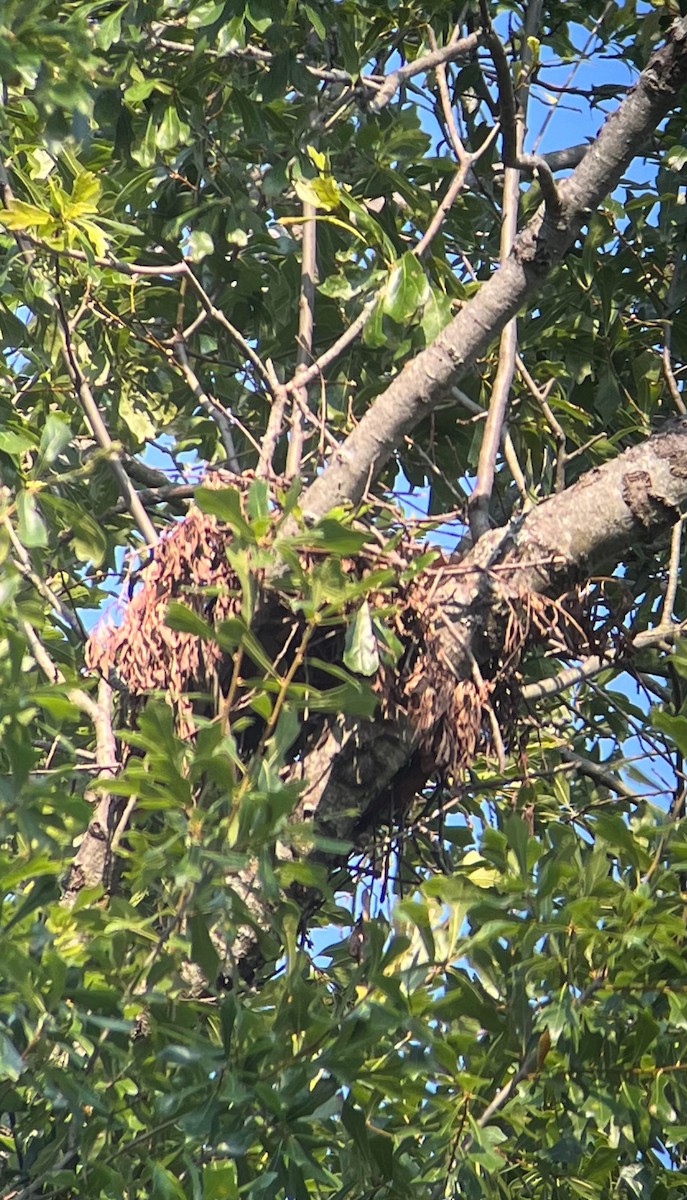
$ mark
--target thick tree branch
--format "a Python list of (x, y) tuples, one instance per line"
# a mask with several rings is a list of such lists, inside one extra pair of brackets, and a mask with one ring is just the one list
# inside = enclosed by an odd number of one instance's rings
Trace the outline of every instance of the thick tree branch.
[(687, 81), (687, 18), (674, 23), (666, 45), (653, 56), (617, 112), (611, 116), (573, 174), (559, 185), (561, 211), (557, 220), (542, 208), (516, 239), (511, 255), (428, 348), (415, 357), (380, 395), (305, 495), (302, 508), (310, 519), (317, 519), (336, 504), (347, 501), (358, 504), (371, 478), (380, 472), (404, 436), (445, 399), (449, 386), (468, 373), (504, 327), (539, 290), (550, 272), (576, 238), (589, 215), (618, 182), (637, 151), (676, 102), (681, 88)]
[[(475, 670), (501, 659), (504, 637), (512, 608), (528, 593), (554, 596), (598, 572), (610, 574), (632, 546), (643, 540), (650, 544), (673, 528), (687, 504), (687, 419), (676, 419), (660, 432), (589, 473), (563, 493), (556, 494), (503, 529), (489, 531), (459, 562), (439, 569), (431, 594), (431, 621), (437, 635), (438, 653), (457, 682), (473, 680)], [(383, 826), (426, 781), (426, 771), (414, 767), (420, 739), (406, 719), (360, 722), (343, 717), (332, 719), (294, 767), (294, 779), (302, 779), (304, 788), (293, 818), (297, 821), (313, 821), (316, 832), (349, 844), (378, 826)], [(257, 927), (233, 947), (233, 967), (241, 974), (251, 976), (260, 960)], [(680, 636), (681, 626), (637, 634), (633, 641), (636, 648), (654, 644), (659, 631), (670, 637)]]
[[(677, 419), (661, 432), (586, 475), (566, 491), (553, 496), (504, 529), (490, 531), (458, 564), (446, 568), (432, 594), (432, 614), (443, 655), (458, 679), (471, 680), (475, 661), (480, 667), (499, 656), (510, 603), (525, 592), (555, 595), (597, 572), (611, 573), (631, 545), (643, 540), (649, 544), (672, 528), (687, 504), (687, 420)], [(377, 722), (357, 730), (332, 727), (322, 742), (298, 767), (307, 783), (300, 816), (312, 817), (338, 838), (351, 838), (359, 825), (369, 819), (381, 797), (387, 793), (414, 750), (415, 738), (403, 723)], [(643, 633), (634, 638), (637, 648), (649, 643)]]

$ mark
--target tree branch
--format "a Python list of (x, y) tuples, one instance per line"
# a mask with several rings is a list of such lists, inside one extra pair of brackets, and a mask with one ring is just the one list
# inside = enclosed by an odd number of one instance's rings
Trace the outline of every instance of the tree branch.
[[(495, 377), (480, 450), (476, 483), (469, 504), (470, 527), (475, 542), (490, 528), (489, 510), (494, 481), (498, 451), (501, 442), (515, 366), (515, 359), (517, 348), (517, 321), (514, 317), (507, 324), (501, 334), (497, 371)], [(517, 228), (519, 189), (520, 176), (517, 168), (506, 167), (503, 202), (503, 215), (501, 231), (501, 263), (505, 262), (511, 252)]]
[[(652, 541), (672, 527), (687, 502), (687, 420), (676, 419), (661, 432), (586, 475), (565, 492), (554, 495), (504, 529), (491, 531), (456, 564), (439, 571), (428, 614), (438, 635), (440, 648), (456, 679), (471, 680), (475, 660), (481, 668), (500, 657), (510, 602), (526, 592), (555, 595), (599, 570), (610, 574), (630, 546), (641, 540)], [(410, 757), (417, 743), (406, 724), (377, 721), (354, 729), (351, 724), (334, 725), (322, 734), (322, 741), (298, 766), (299, 775), (308, 782), (301, 801), (300, 819), (312, 818), (329, 834), (349, 841), (363, 822), (373, 820), (376, 807)], [(637, 648), (679, 636), (680, 626), (638, 633), (633, 640)]]
[(476, 49), (483, 37), (482, 31), (478, 30), (462, 39), (453, 38), (444, 48), (433, 50), (409, 63), (388, 75), (370, 104), (371, 111), (378, 113), (393, 99), (396, 93), (403, 84), (418, 74), (429, 72), (439, 65), (450, 63)]
[[(99, 446), (107, 452), (109, 464), (122, 496), (144, 539), (151, 546), (157, 542), (157, 533), (147, 513), (139, 500), (121, 460), (121, 453), (111, 439), (87, 381), (80, 368), (72, 351), (71, 338), (71, 329), (58, 292), (54, 299), (59, 333), (61, 355), (86, 419)], [(0, 198), (4, 207), (11, 208), (14, 197), (4, 164), (0, 163)], [(22, 233), (18, 232), (13, 235), (31, 274), (32, 268), (32, 240)]]
[(560, 184), (561, 214), (556, 222), (542, 209), (517, 237), (510, 257), (429, 346), (408, 363), (370, 408), (303, 497), (303, 510), (312, 521), (343, 501), (358, 504), (371, 478), (377, 475), (406, 434), (445, 400), (448, 387), (469, 372), (503, 328), (537, 292), (578, 234), (588, 216), (619, 181), (636, 152), (674, 104), (687, 78), (687, 18), (675, 23), (665, 46), (654, 54), (635, 85), (613, 117), (609, 118), (575, 172)]
[[(555, 696), (611, 667), (621, 659), (626, 657), (634, 651), (640, 651), (653, 646), (670, 645), (687, 633), (687, 621), (676, 624), (662, 624), (650, 630), (642, 631), (629, 640), (629, 646), (620, 651), (613, 646), (608, 646), (602, 655), (588, 656), (575, 665), (565, 669), (555, 675), (524, 686), (519, 694), (526, 703)], [(673, 529), (680, 528), (680, 522)]]
[(70, 332), (63, 309), (58, 301), (59, 328), (62, 357), (85, 417), (100, 448), (107, 453), (109, 464), (128, 509), (144, 539), (149, 546), (155, 545), (158, 535), (150, 518), (139, 498), (120, 459), (120, 453), (111, 438), (89, 385), (78, 364), (72, 350)]
[(307, 385), (301, 383), (299, 378), (311, 363), (314, 331), (314, 315), (316, 280), (317, 223), (315, 206), (305, 200), (303, 207), (302, 255), (296, 370), (294, 377), (295, 388), (291, 419), (291, 430), (286, 465), (286, 479), (292, 479), (300, 472), (303, 450), (303, 415), (298, 400), (307, 405)]
[(217, 425), (226, 455), (229, 468), (237, 475), (241, 473), (240, 465), (236, 451), (231, 428), (231, 416), (223, 406), (212, 396), (207, 393), (190, 365), (184, 341), (179, 337), (175, 344), (174, 354), (180, 370), (194, 395), (203, 409)]
[[(514, 91), (511, 80), (510, 70), (502, 44), (489, 25), (488, 43), (496, 67), (499, 90), (505, 171), (500, 248), (500, 261), (503, 266), (512, 251), (517, 231), (520, 190), (520, 168), (529, 93), (527, 81), (531, 60), (528, 38), (538, 25), (541, 13), (541, 0), (531, 0), (527, 5), (521, 57), (523, 75), (521, 85)], [(476, 484), (469, 505), (470, 528), (475, 542), (490, 528), (490, 504), (494, 483), (497, 458), (511, 392), (517, 349), (517, 318), (512, 318), (501, 331), (498, 364), (480, 452)], [(483, 19), (488, 20), (486, 4), (481, 0)]]
[[(677, 419), (664, 430), (588, 474), (563, 493), (556, 494), (504, 529), (490, 531), (456, 564), (439, 570), (432, 591), (430, 618), (439, 636), (439, 650), (456, 680), (470, 680), (478, 668), (501, 658), (510, 602), (526, 592), (554, 595), (601, 569), (610, 574), (629, 545), (642, 538), (651, 541), (671, 527), (687, 502), (687, 420)], [(292, 772), (305, 785), (292, 819), (313, 822), (317, 833), (353, 844), (361, 833), (389, 820), (388, 796), (407, 794), (411, 760), (420, 739), (404, 719), (361, 722), (341, 716), (324, 725), (315, 744), (305, 751)], [(240, 946), (233, 948), (235, 969), (251, 976), (259, 961), (258, 932), (247, 929)], [(680, 626), (635, 635), (637, 648), (679, 635)]]

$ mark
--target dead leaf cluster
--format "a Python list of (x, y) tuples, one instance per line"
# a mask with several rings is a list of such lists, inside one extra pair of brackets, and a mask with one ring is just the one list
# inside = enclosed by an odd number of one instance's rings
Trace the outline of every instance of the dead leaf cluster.
[[(369, 596), (371, 607), (387, 612), (386, 619), (404, 648), (399, 663), (382, 654), (376, 676), (371, 680), (384, 717), (407, 720), (416, 736), (422, 767), (428, 774), (455, 774), (496, 742), (507, 748), (514, 744), (517, 722), (517, 689), (513, 680), (526, 648), (552, 638), (579, 645), (589, 639), (579, 620), (579, 607), (529, 593), (500, 591), (502, 633), (499, 654), (488, 663), (475, 664), (471, 678), (460, 677), (447, 653), (446, 618), (443, 612), (440, 584), (457, 565), (439, 554), (432, 565), (404, 584), (398, 580), (392, 588)], [(165, 621), (170, 600), (178, 599), (212, 625), (240, 612), (242, 588), (226, 554), (232, 530), (194, 505), (184, 517), (161, 537), (141, 575), (137, 590), (124, 606), (119, 623), (110, 618), (93, 632), (87, 650), (88, 667), (118, 681), (130, 698), (129, 719), (133, 721), (146, 695), (163, 693), (175, 711), (179, 735), (190, 736), (195, 731), (194, 706), (199, 695), (213, 696), (216, 712), (232, 678), (232, 714), (246, 709), (250, 694), (244, 680), (236, 678), (236, 663), (215, 641), (170, 628)], [(267, 607), (259, 635), (282, 676), (288, 671), (290, 653), (299, 643), (299, 616), (286, 599)], [(310, 653), (339, 665), (343, 654), (346, 618), (339, 629), (311, 642)], [(379, 566), (384, 550), (371, 544), (360, 555), (341, 564), (345, 571), (360, 577)], [(392, 553), (399, 573), (427, 548), (406, 532)], [(300, 552), (301, 564), (307, 570), (325, 551), (309, 549)], [(205, 486), (226, 486), (222, 478), (207, 477)], [(236, 481), (243, 496), (249, 481)]]

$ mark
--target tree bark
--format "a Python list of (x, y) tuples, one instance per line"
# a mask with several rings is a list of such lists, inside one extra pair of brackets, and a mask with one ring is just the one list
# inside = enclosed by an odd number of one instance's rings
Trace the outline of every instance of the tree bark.
[(332, 456), (325, 470), (306, 492), (301, 506), (307, 518), (315, 520), (339, 503), (357, 503), (407, 434), (449, 397), (449, 388), (468, 373), (505, 326), (537, 292), (574, 241), (591, 213), (620, 180), (626, 168), (675, 103), (687, 80), (687, 17), (675, 22), (663, 47), (654, 54), (618, 110), (609, 117), (571, 177), (558, 185), (558, 206), (543, 206), (516, 239), (510, 256), (430, 345), (407, 364), (366, 412), (350, 436)]
[[(598, 571), (610, 574), (636, 541), (654, 539), (674, 524), (687, 504), (687, 419), (680, 419), (609, 463), (584, 475), (577, 483), (501, 529), (488, 531), (459, 562), (442, 569), (432, 589), (431, 627), (439, 655), (456, 687), (472, 684), (500, 660), (509, 612), (524, 594), (555, 596)], [(411, 360), (372, 405), (300, 502), (305, 518), (314, 522), (339, 503), (357, 504), (407, 434), (449, 397), (450, 387), (469, 372), (505, 326), (538, 292), (601, 200), (617, 185), (625, 169), (675, 103), (687, 77), (687, 20), (675, 22), (664, 47), (655, 53), (616, 113), (609, 118), (569, 179), (562, 182), (516, 239), (510, 256), (428, 348)], [(396, 716), (361, 723), (342, 716), (326, 723), (292, 772), (304, 782), (295, 819), (311, 819), (317, 832), (353, 843), (361, 829), (386, 823), (391, 805), (402, 804), (424, 780), (415, 771), (421, 738), (411, 720)], [(257, 940), (242, 931), (233, 948), (233, 966), (255, 969)], [(103, 822), (92, 830), (92, 840), (99, 840)], [(238, 881), (249, 893), (252, 878)]]
[[(432, 619), (439, 649), (457, 681), (473, 679), (474, 663), (480, 668), (499, 658), (510, 604), (525, 594), (556, 596), (596, 573), (610, 575), (638, 543), (650, 545), (673, 526), (687, 506), (687, 418), (678, 418), (640, 445), (628, 449), (617, 458), (587, 473), (565, 492), (550, 497), (523, 518), (516, 518), (506, 527), (488, 532), (457, 564), (448, 566), (432, 592)], [(322, 831), (348, 840), (377, 813), (382, 822), (389, 816), (382, 798), (404, 790), (402, 778), (419, 740), (406, 723), (385, 721), (355, 728), (343, 720), (322, 734), (319, 744), (298, 768), (306, 782), (299, 816), (311, 817)]]
[[(687, 507), (687, 418), (677, 418), (644, 442), (586, 474), (564, 492), (551, 496), (528, 514), (486, 534), (458, 563), (446, 565), (432, 589), (432, 620), (438, 652), (456, 683), (473, 681), (475, 664), (479, 669), (500, 659), (509, 613), (528, 594), (555, 597), (594, 574), (608, 575), (631, 555), (633, 545), (652, 545), (669, 531)], [(363, 832), (366, 838), (398, 816), (431, 772), (418, 770), (417, 753), (421, 739), (410, 721), (378, 719), (362, 723), (343, 717), (331, 720), (321, 730), (317, 741), (294, 768), (294, 776), (304, 781), (303, 792), (293, 818), (313, 821), (315, 832), (354, 844)], [(233, 966), (241, 975), (243, 958), (251, 978), (259, 962), (258, 933), (253, 938), (244, 932), (232, 949)], [(337, 866), (336, 857), (319, 854), (317, 859)]]

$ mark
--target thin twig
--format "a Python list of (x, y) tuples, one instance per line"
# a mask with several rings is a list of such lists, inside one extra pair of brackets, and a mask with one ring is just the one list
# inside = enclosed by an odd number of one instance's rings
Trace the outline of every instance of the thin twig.
[(577, 754), (562, 745), (556, 749), (563, 760), (581, 774), (586, 776), (594, 781), (619, 795), (636, 803), (642, 798), (618, 777), (608, 770), (604, 766)]
[[(524, 504), (529, 502), (529, 497), (526, 480), (515, 449), (514, 443), (505, 423), (501, 431), (501, 442), (505, 461), (522, 500)], [(451, 396), (470, 412), (486, 420), (487, 416), (487, 410), (481, 408), (479, 404), (473, 401), (459, 387), (452, 387)]]
[(505, 774), (507, 762), (507, 757), (503, 739), (494, 708), (489, 698), (489, 691), (474, 655), (470, 654), (471, 667), (473, 678), (478, 690), (483, 708), (486, 710), (491, 730), (492, 742), (496, 751), (498, 767), (501, 774)]
[(537, 1051), (536, 1046), (531, 1054), (526, 1058), (513, 1076), (496, 1094), (490, 1103), (485, 1109), (476, 1122), (478, 1128), (484, 1128), (495, 1114), (500, 1110), (510, 1097), (516, 1087), (533, 1073), (537, 1063)]
[[(486, 0), (480, 0), (480, 8), (487, 32), (487, 44), (494, 62), (499, 90), (500, 114), (505, 173), (500, 248), (500, 259), (502, 266), (509, 259), (517, 231), (520, 177), (517, 165), (523, 147), (529, 86), (528, 77), (532, 54), (527, 40), (538, 28), (543, 0), (530, 0), (525, 13), (521, 59), (523, 74), (516, 96), (513, 90), (510, 70), (503, 46), (491, 27)], [(490, 528), (489, 510), (495, 475), (496, 463), (512, 385), (517, 347), (517, 318), (513, 317), (503, 328), (500, 339), (498, 363), (478, 464), (477, 479), (469, 505), (469, 519), (474, 542), (478, 541)]]
[(559, 105), (561, 97), (569, 88), (578, 71), (585, 60), (589, 49), (597, 35), (598, 31), (609, 12), (615, 7), (614, 0), (608, 0), (601, 14), (594, 23), (587, 39), (579, 54), (577, 59), (569, 74), (561, 87), (560, 93), (556, 98), (555, 102), (550, 108), (543, 122), (532, 148), (533, 153), (536, 153)]
[(464, 155), (457, 171), (444, 197), (440, 203), (424, 235), (411, 252), (418, 258), (422, 257), (437, 234), (442, 225), (456, 198), (465, 185), (473, 169), (474, 164), (490, 147), (498, 132), (499, 125), (495, 125), (487, 136), (477, 152), (473, 155)]
[[(358, 315), (339, 338), (310, 365), (304, 368), (299, 376), (285, 385), (287, 392), (291, 393), (298, 388), (307, 386), (318, 375), (322, 378), (327, 368), (359, 337), (376, 308), (380, 289), (378, 289), (366, 302)], [(463, 171), (462, 166), (457, 173), (423, 237), (412, 249), (413, 256), (421, 258), (440, 228), (457, 195), (467, 181), (474, 164), (487, 151), (498, 132), (498, 127), (494, 127), (476, 153), (468, 158), (467, 170)]]
[(558, 218), (562, 211), (562, 202), (551, 167), (543, 156), (528, 154), (522, 154), (518, 156), (517, 165), (520, 171), (527, 174), (533, 174), (537, 177), (546, 209), (550, 217), (554, 219)]
[(233, 438), (231, 427), (231, 416), (220, 402), (214, 397), (207, 393), (190, 364), (185, 344), (179, 337), (175, 343), (174, 350), (174, 356), (181, 372), (200, 405), (217, 425), (230, 469), (238, 476), (241, 472), (240, 465)]
[(501, 130), (503, 150), (503, 164), (506, 169), (510, 168), (517, 169), (517, 163), (522, 143), (517, 135), (516, 122), (516, 104), (510, 67), (502, 42), (493, 29), (486, 0), (480, 0), (480, 11), (484, 28), (483, 41), (491, 56), (495, 70), (499, 101), (499, 118)]
[(358, 315), (339, 338), (308, 367), (300, 375), (298, 381), (294, 379), (285, 385), (287, 392), (306, 386), (315, 378), (322, 375), (327, 368), (353, 343), (362, 332), (377, 305), (378, 291), (366, 302)]
[[(301, 249), (302, 253), (296, 369), (294, 377), (294, 396), (307, 406), (307, 386), (299, 382), (299, 378), (312, 360), (314, 329), (314, 314), (316, 279), (317, 226), (315, 205), (304, 200), (302, 212), (303, 226)], [(301, 405), (294, 403), (291, 415), (291, 426), (285, 473), (288, 480), (296, 477), (300, 473), (303, 451), (303, 416)]]
[(273, 400), (264, 436), (261, 440), (261, 447), (256, 472), (259, 477), (265, 477), (270, 475), (272, 471), (273, 459), (282, 430), (287, 404), (288, 393), (285, 385), (279, 383), (272, 363), (268, 359), (267, 364), (273, 375), (273, 381), (271, 389)]
[[(565, 669), (556, 675), (524, 686), (520, 692), (522, 699), (528, 702), (558, 695), (579, 683), (591, 678), (612, 666), (628, 650), (620, 651), (609, 645), (601, 656), (595, 655), (584, 658), (579, 664)], [(640, 632), (633, 637), (629, 645), (629, 650), (640, 650), (664, 644), (671, 644), (680, 639), (687, 631), (687, 620), (677, 624), (667, 625), (661, 624), (653, 629)]]
[[(36, 633), (32, 625), (25, 619), (20, 619), (20, 628), (29, 646), (36, 663), (48, 681), (53, 684), (60, 685), (66, 685), (65, 677), (55, 663)], [(99, 716), (98, 706), (91, 696), (82, 689), (78, 688), (68, 688), (66, 693), (69, 700), (95, 723)]]
[(221, 309), (218, 309), (191, 270), (188, 264), (184, 263), (185, 271), (203, 306), (207, 313), (224, 328), (241, 352), (251, 363), (262, 380), (271, 391), (272, 385), (272, 379), (266, 366), (259, 355), (235, 326), (230, 322)]
[[(179, 484), (167, 483), (166, 485), (155, 488), (141, 489), (138, 494), (141, 501), (147, 509), (153, 508), (162, 503), (176, 502), (183, 503), (194, 498), (197, 484)], [(121, 513), (125, 508), (124, 501), (120, 499), (102, 514), (102, 519), (106, 520), (109, 516)]]
[(338, 448), (339, 444), (334, 436), (327, 427), (326, 422), (316, 417), (298, 391), (293, 392), (293, 402), (298, 405), (305, 421), (320, 433), (320, 440), (323, 446), (325, 442), (331, 449)]
[(451, 494), (456, 501), (458, 506), (458, 512), (463, 516), (465, 509), (464, 496), (451, 482), (444, 471), (440, 469), (430, 456), (418, 442), (407, 434), (404, 439), (406, 444), (426, 465), (429, 471), (440, 479), (443, 485)]
[(51, 1166), (47, 1168), (30, 1184), (18, 1191), (13, 1190), (5, 1193), (0, 1200), (28, 1200), (41, 1190), (49, 1179), (69, 1166), (78, 1156), (76, 1149), (70, 1149), (59, 1157)]
[[(435, 74), (446, 129), (453, 151), (461, 167), (470, 157), (464, 146), (457, 127), (449, 93), (445, 61), (436, 65)], [(435, 53), (439, 49), (434, 33), (430, 27), (429, 38), (432, 49)]]
[(664, 333), (664, 341), (662, 355), (662, 364), (663, 374), (676, 410), (683, 416), (687, 415), (687, 406), (682, 398), (672, 366), (671, 349), (672, 321), (666, 319), (663, 323)]
[(26, 549), (19, 540), (9, 518), (5, 516), (3, 523), (16, 555), (16, 559), (13, 564), (16, 570), (28, 581), (50, 606), (63, 623), (83, 640), (83, 629), (79, 620), (57, 595), (45, 580), (38, 576), (33, 569), (30, 557)]
[[(84, 252), (71, 248), (60, 248), (59, 253), (60, 257), (114, 271), (129, 277), (159, 277), (183, 275), (188, 273), (188, 264), (184, 261), (157, 265), (132, 263), (109, 256), (104, 257), (88, 255)], [(46, 250), (52, 254), (56, 253), (55, 249), (45, 244), (42, 240), (27, 233), (22, 232), (21, 237), (33, 250), (40, 249)]]
[[(473, 538), (476, 543), (490, 528), (489, 510), (494, 483), (498, 450), (500, 446), (514, 372), (517, 346), (517, 319), (513, 318), (505, 326), (500, 337), (498, 364), (480, 450), (476, 484), (469, 503), (469, 518)], [(501, 264), (505, 263), (510, 255), (517, 228), (519, 189), (519, 172), (514, 168), (506, 167), (503, 197), (503, 216), (501, 234)]]
[(418, 258), (422, 257), (435, 237), (459, 194), (465, 185), (466, 179), (471, 167), (471, 161), (468, 157), (460, 165), (445, 195), (439, 205), (428, 227), (420, 241), (414, 249), (414, 252)]
[(463, 56), (468, 54), (479, 46), (483, 38), (483, 30), (478, 30), (462, 39), (452, 38), (447, 45), (440, 49), (425, 54), (388, 75), (370, 104), (371, 112), (378, 113), (392, 100), (401, 86), (415, 75), (431, 71), (439, 65), (450, 63)]
[[(380, 290), (379, 288), (364, 304), (359, 314), (338, 339), (312, 363), (304, 366), (298, 375), (285, 385), (286, 391), (292, 394), (295, 390), (305, 387), (318, 376), (322, 378), (327, 368), (359, 337), (376, 308)], [(494, 127), (475, 154), (468, 157), (466, 170), (459, 169), (422, 239), (412, 248), (413, 255), (419, 258), (423, 255), (440, 228), (457, 195), (466, 182), (474, 164), (489, 148), (498, 131), (498, 127)]]
[(568, 458), (566, 452), (566, 435), (565, 431), (558, 421), (548, 402), (548, 396), (554, 384), (554, 378), (550, 379), (544, 388), (540, 388), (532, 377), (520, 355), (516, 353), (516, 367), (531, 394), (540, 406), (546, 420), (556, 440), (557, 448), (554, 489), (557, 493), (565, 489), (565, 469)]
[(681, 517), (673, 527), (671, 537), (671, 547), (667, 583), (661, 618), (661, 624), (670, 626), (674, 618), (674, 611), (680, 572), (681, 544), (683, 521)]
[(108, 461), (126, 505), (147, 544), (153, 547), (159, 538), (147, 511), (141, 503), (121, 460), (121, 451), (114, 445), (89, 385), (81, 370), (73, 351), (68, 323), (59, 298), (57, 304), (61, 355), (84, 414), (98, 445), (107, 453)]

